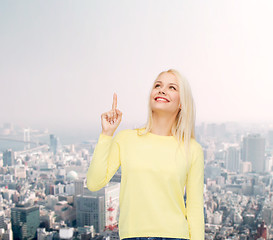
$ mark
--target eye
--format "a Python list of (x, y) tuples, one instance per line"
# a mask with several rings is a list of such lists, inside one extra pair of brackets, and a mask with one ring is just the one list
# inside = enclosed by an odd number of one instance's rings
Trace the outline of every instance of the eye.
[(158, 86), (159, 86), (161, 85), (157, 84), (156, 83), (155, 88)]
[(169, 87), (173, 87), (174, 91), (175, 90), (177, 89), (173, 86), (171, 86)]

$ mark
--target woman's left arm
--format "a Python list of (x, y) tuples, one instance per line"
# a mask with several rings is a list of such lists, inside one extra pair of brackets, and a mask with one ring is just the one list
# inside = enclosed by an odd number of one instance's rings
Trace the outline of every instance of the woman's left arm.
[(186, 193), (187, 199), (186, 201), (187, 219), (189, 226), (189, 232), (191, 240), (204, 240), (205, 231), (204, 214), (204, 199), (203, 195), (204, 189), (204, 155), (202, 147), (199, 143), (190, 151), (194, 151), (192, 161), (189, 170), (187, 178), (186, 187)]

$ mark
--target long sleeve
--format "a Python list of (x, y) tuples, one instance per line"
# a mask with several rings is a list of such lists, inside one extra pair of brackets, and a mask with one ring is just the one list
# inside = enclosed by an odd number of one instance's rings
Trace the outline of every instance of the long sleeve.
[(119, 145), (117, 141), (117, 137), (118, 133), (115, 137), (105, 135), (101, 133), (98, 140), (96, 147), (95, 147), (91, 162), (88, 169), (87, 176), (87, 188), (91, 191), (97, 191), (104, 187), (111, 179), (120, 166), (120, 149)]
[(193, 156), (192, 163), (189, 170), (186, 185), (186, 194), (187, 198), (186, 203), (187, 214), (187, 218), (189, 226), (189, 230), (190, 240), (204, 240), (205, 229), (204, 216), (204, 204), (203, 200), (204, 184), (204, 155), (203, 150), (200, 144), (198, 144), (194, 151)]

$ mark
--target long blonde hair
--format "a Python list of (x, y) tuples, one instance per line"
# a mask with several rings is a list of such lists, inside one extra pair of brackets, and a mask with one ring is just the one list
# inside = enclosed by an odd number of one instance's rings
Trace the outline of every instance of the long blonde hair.
[[(186, 78), (181, 75), (177, 70), (171, 69), (162, 72), (156, 77), (156, 81), (160, 75), (164, 73), (170, 73), (174, 75), (178, 81), (179, 85), (179, 89), (181, 109), (178, 112), (171, 130), (173, 136), (175, 136), (178, 141), (179, 145), (184, 143), (184, 147), (186, 153), (187, 165), (190, 154), (190, 143), (191, 139), (195, 139), (195, 122), (196, 112), (195, 103), (192, 94), (191, 88)], [(137, 128), (138, 132), (138, 135), (144, 135), (150, 131), (152, 126), (152, 112), (150, 102), (150, 93), (149, 95), (148, 114), (148, 118), (146, 123), (143, 127)], [(145, 128), (145, 131), (139, 132), (140, 128)], [(153, 86), (150, 91), (151, 94)]]

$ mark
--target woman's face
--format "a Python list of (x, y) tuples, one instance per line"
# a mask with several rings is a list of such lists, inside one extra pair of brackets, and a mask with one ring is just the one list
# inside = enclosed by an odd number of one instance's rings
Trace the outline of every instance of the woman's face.
[[(174, 75), (170, 73), (164, 72), (155, 80), (150, 96), (150, 101), (152, 112), (165, 112), (171, 114), (177, 114), (179, 110), (180, 106), (180, 102), (179, 85), (178, 81)], [(160, 97), (164, 98), (165, 99), (160, 99)]]

